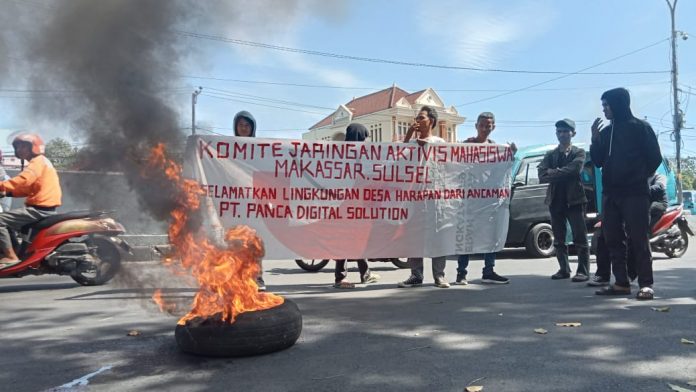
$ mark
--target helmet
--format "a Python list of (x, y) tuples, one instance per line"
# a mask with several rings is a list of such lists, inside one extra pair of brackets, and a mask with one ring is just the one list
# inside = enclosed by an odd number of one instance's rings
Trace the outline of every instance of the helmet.
[(12, 144), (14, 148), (18, 142), (19, 143), (22, 142), (31, 144), (31, 149), (32, 153), (36, 155), (40, 155), (45, 153), (45, 145), (42, 139), (38, 135), (29, 133), (23, 133), (18, 135), (13, 139)]

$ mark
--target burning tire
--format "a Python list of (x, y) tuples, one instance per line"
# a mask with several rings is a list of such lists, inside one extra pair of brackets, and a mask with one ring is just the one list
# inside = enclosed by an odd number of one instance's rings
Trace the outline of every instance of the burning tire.
[(219, 357), (237, 357), (266, 354), (284, 349), (293, 345), (299, 337), (302, 329), (302, 316), (296, 304), (286, 298), (283, 304), (269, 309), (243, 313), (238, 315), (234, 323), (225, 323), (218, 320), (206, 320), (202, 322), (191, 321), (184, 325), (177, 325), (175, 332), (176, 341), (182, 351), (190, 354)]

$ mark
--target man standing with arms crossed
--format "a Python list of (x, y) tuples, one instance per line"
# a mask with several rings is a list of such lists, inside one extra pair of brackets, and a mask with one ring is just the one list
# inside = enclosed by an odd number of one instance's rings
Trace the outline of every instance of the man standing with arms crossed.
[(637, 295), (638, 300), (649, 300), (654, 298), (652, 262), (648, 238), (649, 232), (649, 191), (648, 180), (659, 166), (662, 160), (659, 144), (654, 132), (648, 123), (634, 117), (630, 109), (630, 94), (624, 87), (605, 91), (601, 97), (603, 111), (610, 124), (602, 129), (602, 121), (598, 117), (592, 125), (592, 143), (590, 149), (592, 160), (596, 166), (602, 168), (603, 202), (603, 234), (610, 254), (615, 284), (596, 292), (597, 295), (627, 295), (631, 293), (626, 264), (626, 234), (628, 237), (635, 261), (640, 289)]
[(580, 175), (584, 165), (586, 155), (584, 149), (571, 145), (571, 140), (575, 135), (575, 122), (570, 119), (564, 119), (556, 122), (556, 135), (559, 142), (558, 147), (546, 153), (538, 168), (538, 175), (541, 183), (549, 183), (545, 203), (549, 208), (557, 258), (560, 269), (550, 277), (555, 280), (569, 278), (571, 271), (568, 258), (568, 249), (565, 242), (566, 234), (566, 220), (570, 223), (573, 236), (573, 242), (578, 252), (578, 263), (576, 274), (572, 279), (573, 282), (584, 282), (589, 280), (589, 249), (587, 241), (587, 231), (584, 218), (585, 208), (587, 200), (581, 180)]

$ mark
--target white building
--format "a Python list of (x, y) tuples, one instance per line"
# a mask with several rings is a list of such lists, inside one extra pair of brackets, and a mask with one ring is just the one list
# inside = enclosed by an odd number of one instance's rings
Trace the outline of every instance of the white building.
[(453, 106), (446, 108), (442, 100), (433, 89), (429, 88), (410, 94), (394, 85), (388, 88), (362, 97), (354, 98), (348, 103), (341, 105), (330, 115), (311, 127), (301, 136), (305, 140), (344, 140), (346, 127), (352, 122), (357, 122), (365, 126), (370, 131), (370, 141), (377, 142), (402, 141), (409, 127), (422, 106), (427, 105), (435, 109), (438, 114), (438, 123), (433, 133), (449, 142), (457, 142), (457, 126), (464, 122), (465, 118), (460, 116)]

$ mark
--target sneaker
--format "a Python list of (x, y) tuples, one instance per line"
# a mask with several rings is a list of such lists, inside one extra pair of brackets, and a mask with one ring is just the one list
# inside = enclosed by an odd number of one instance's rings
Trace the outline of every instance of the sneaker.
[(379, 275), (374, 273), (370, 273), (369, 275), (365, 277), (365, 279), (360, 283), (366, 284), (375, 283), (382, 277)]
[(482, 279), (482, 283), (495, 284), (507, 284), (509, 283), (509, 279), (505, 277), (501, 276), (500, 276), (494, 272), (488, 275), (483, 275)]
[(581, 273), (577, 273), (571, 280), (573, 281), (571, 282), (585, 282), (589, 280), (589, 277), (586, 275)]
[(262, 292), (265, 291), (266, 291), (266, 286), (263, 278), (261, 277), (257, 277), (256, 282), (258, 287), (258, 291)]
[(444, 277), (442, 278), (436, 278), (434, 283), (435, 287), (442, 288), (449, 288), (450, 286), (449, 282), (446, 281)]
[(610, 282), (609, 280), (597, 275), (596, 275), (586, 284), (589, 286), (596, 287), (603, 286), (607, 286)]
[(422, 278), (420, 278), (414, 275), (412, 275), (406, 280), (398, 283), (397, 287), (403, 288), (418, 287), (422, 285)]
[(552, 275), (551, 278), (551, 279), (556, 280), (566, 279), (570, 278), (570, 273), (562, 271), (559, 270), (559, 271)]
[(467, 285), (468, 283), (467, 278), (466, 280), (466, 275), (459, 273), (458, 273), (454, 284), (457, 285)]

